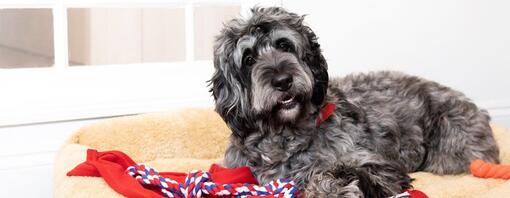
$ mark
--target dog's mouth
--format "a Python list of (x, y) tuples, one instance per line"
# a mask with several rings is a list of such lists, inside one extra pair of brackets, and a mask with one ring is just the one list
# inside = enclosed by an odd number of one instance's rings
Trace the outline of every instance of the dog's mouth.
[(299, 95), (291, 94), (290, 93), (286, 93), (279, 97), (279, 99), (278, 99), (274, 110), (279, 120), (285, 122), (292, 122), (296, 120), (301, 111), (301, 106), (300, 106), (302, 99), (303, 98)]
[(288, 110), (293, 108), (297, 106), (299, 102), (298, 99), (299, 97), (295, 95), (290, 94), (286, 94), (281, 97), (280, 98), (277, 102), (277, 108), (281, 110)]

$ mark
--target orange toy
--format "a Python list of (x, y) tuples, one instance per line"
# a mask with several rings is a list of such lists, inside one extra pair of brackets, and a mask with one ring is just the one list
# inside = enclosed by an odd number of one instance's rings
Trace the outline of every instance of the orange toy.
[(510, 165), (502, 165), (490, 163), (486, 162), (482, 160), (475, 160), (471, 163), (470, 168), (471, 172), (474, 176), (482, 178), (489, 178), (506, 179), (510, 179)]

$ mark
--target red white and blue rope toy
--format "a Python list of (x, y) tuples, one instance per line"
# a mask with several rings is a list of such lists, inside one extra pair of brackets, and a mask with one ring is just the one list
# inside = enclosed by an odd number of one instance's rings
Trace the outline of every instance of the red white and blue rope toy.
[(209, 181), (210, 176), (208, 172), (198, 171), (193, 171), (188, 174), (183, 185), (174, 180), (160, 176), (159, 173), (149, 166), (143, 165), (134, 165), (127, 168), (126, 172), (140, 183), (148, 187), (160, 188), (162, 193), (166, 196), (172, 198), (197, 198), (203, 195), (226, 196), (233, 196), (241, 198), (252, 196), (261, 196), (285, 198), (301, 198), (299, 191), (292, 180), (280, 179), (273, 181), (268, 184), (263, 186), (259, 185), (238, 183), (234, 184), (219, 184)]
[[(243, 198), (251, 196), (289, 198), (299, 198), (303, 197), (302, 195), (296, 187), (293, 181), (286, 179), (281, 179), (275, 180), (264, 186), (249, 184), (238, 183), (234, 184), (218, 184), (209, 181), (210, 176), (208, 172), (198, 171), (193, 171), (189, 173), (183, 185), (174, 180), (160, 176), (159, 173), (149, 166), (143, 165), (134, 165), (127, 168), (126, 172), (140, 183), (148, 187), (160, 188), (162, 193), (166, 196), (172, 198), (199, 198), (203, 195), (226, 196), (233, 196), (239, 198)], [(408, 192), (403, 192), (388, 198), (407, 198), (414, 197)]]

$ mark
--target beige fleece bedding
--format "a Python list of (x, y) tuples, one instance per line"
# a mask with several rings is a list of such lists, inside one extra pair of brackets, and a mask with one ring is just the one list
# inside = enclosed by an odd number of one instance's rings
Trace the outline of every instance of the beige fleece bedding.
[[(210, 164), (221, 160), (229, 135), (229, 130), (214, 111), (207, 109), (185, 109), (174, 112), (157, 113), (110, 119), (83, 128), (75, 133), (61, 148), (56, 158), (54, 175), (54, 196), (58, 198), (62, 197), (123, 197), (111, 189), (101, 178), (87, 177), (68, 177), (64, 175), (75, 166), (85, 160), (86, 148), (93, 148), (101, 151), (108, 150), (120, 150), (132, 157), (137, 163), (145, 163), (160, 171), (168, 171), (187, 172), (194, 169), (208, 170)], [(412, 173), (412, 177), (416, 179), (413, 184), (415, 188), (424, 192), (432, 198), (441, 197), (510, 197), (510, 181), (495, 179), (484, 179), (476, 178), (470, 175), (440, 176), (422, 172)], [(493, 127), (495, 135), (501, 150), (502, 163), (510, 164), (510, 131), (503, 128)]]

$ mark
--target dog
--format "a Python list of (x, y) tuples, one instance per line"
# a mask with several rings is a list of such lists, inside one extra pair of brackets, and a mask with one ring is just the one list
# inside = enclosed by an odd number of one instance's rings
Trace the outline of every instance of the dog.
[(412, 187), (409, 172), (424, 171), (442, 175), (466, 173), (472, 160), (479, 159), (498, 164), (499, 152), (489, 124), (490, 118), (487, 112), (479, 108), (462, 93), (431, 81), (397, 72), (387, 71), (348, 75), (342, 78), (329, 78), (326, 63), (315, 34), (303, 21), (304, 17), (278, 7), (256, 8), (251, 9), (251, 17), (233, 19), (225, 24), (214, 44), (214, 72), (209, 85), (215, 101), (215, 109), (232, 131), (230, 142), (225, 154), (224, 163), (227, 167), (249, 166), (261, 184), (279, 178), (291, 178), (307, 197), (388, 197)]

